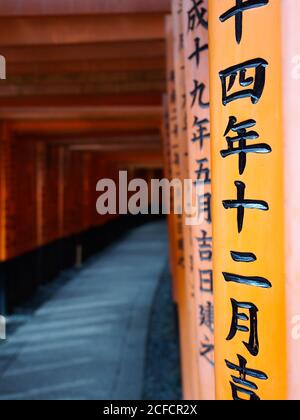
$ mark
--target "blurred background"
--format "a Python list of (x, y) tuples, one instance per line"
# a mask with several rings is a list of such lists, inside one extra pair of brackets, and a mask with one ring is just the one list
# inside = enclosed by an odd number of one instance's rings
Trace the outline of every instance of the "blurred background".
[(170, 292), (165, 221), (145, 216), (99, 216), (96, 211), (96, 182), (104, 177), (118, 181), (119, 170), (127, 170), (129, 178), (141, 178), (147, 181), (163, 176), (162, 128), (163, 124), (163, 94), (166, 90), (165, 17), (170, 11), (170, 0), (2, 0), (0, 4), (0, 54), (6, 59), (6, 80), (0, 80), (0, 87), (0, 313), (7, 317), (7, 340), (0, 342), (0, 399), (41, 399), (180, 398), (177, 333)]

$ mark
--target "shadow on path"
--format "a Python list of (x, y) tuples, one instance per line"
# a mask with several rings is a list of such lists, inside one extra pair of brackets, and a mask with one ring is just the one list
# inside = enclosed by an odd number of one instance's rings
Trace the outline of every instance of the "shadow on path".
[(180, 367), (179, 342), (176, 310), (172, 300), (171, 289), (171, 281), (167, 263), (162, 274), (155, 296), (150, 319), (146, 356), (146, 370), (143, 399), (148, 400), (181, 400), (182, 398)]
[(134, 230), (84, 265), (82, 269), (64, 274), (53, 283), (43, 287), (37, 294), (34, 306), (26, 305), (8, 320), (12, 325), (7, 341), (0, 344), (0, 400), (65, 400), (141, 399), (143, 392), (145, 349), (150, 316), (153, 299), (167, 260), (167, 239), (165, 222), (159, 222), (146, 225)]

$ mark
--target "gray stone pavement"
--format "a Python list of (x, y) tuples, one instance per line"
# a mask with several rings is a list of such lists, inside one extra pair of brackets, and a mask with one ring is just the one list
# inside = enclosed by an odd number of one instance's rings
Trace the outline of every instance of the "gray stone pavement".
[(8, 334), (8, 340), (0, 343), (0, 400), (65, 400), (142, 399), (145, 351), (149, 319), (153, 298), (167, 259), (166, 223), (156, 222), (138, 228), (94, 258), (80, 270), (72, 273), (67, 280), (59, 280), (57, 284), (45, 286), (44, 295), (48, 296), (34, 311), (28, 307), (12, 317), (11, 322), (20, 321), (20, 325)]

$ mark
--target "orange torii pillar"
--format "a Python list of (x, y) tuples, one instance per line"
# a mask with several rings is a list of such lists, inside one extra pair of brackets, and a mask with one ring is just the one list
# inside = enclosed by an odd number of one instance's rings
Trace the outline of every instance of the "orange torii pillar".
[[(175, 73), (176, 100), (179, 143), (179, 154), (181, 170), (181, 181), (183, 183), (190, 178), (188, 140), (188, 127), (187, 122), (188, 116), (186, 86), (185, 61), (184, 36), (184, 13), (182, 0), (175, 0), (172, 4), (172, 10), (174, 26), (174, 51)], [(184, 236), (185, 274), (185, 282), (188, 317), (189, 353), (189, 357), (191, 365), (190, 379), (191, 383), (192, 391), (191, 395), (183, 396), (187, 399), (200, 399), (199, 367), (197, 325), (198, 320), (195, 296), (194, 254), (193, 256), (193, 236), (192, 227), (187, 220), (191, 217), (186, 213), (188, 209), (186, 195), (188, 191), (185, 187), (184, 192), (183, 232)]]
[(188, 140), (189, 177), (192, 181), (201, 183), (204, 188), (198, 197), (197, 190), (193, 191), (194, 200), (198, 205), (202, 223), (192, 227), (192, 232), (194, 263), (194, 277), (196, 308), (194, 315), (197, 322), (197, 346), (200, 388), (199, 393), (199, 398), (205, 400), (213, 400), (215, 396), (214, 369), (214, 325), (212, 251), (211, 185), (210, 129), (208, 44), (208, 27), (207, 0), (203, 1), (198, 7), (194, 0), (184, 0), (183, 5), (183, 22), (186, 93)]
[[(11, 191), (12, 183), (14, 179), (12, 161), (13, 150), (12, 133), (9, 123), (3, 122), (0, 125), (0, 264), (8, 260), (14, 243), (15, 233), (13, 223), (13, 216), (12, 212), (13, 208), (9, 204), (12, 200)], [(0, 315), (4, 315), (7, 309), (5, 298), (5, 276), (1, 272), (0, 279)]]
[[(191, 371), (190, 346), (188, 324), (188, 317), (186, 293), (185, 274), (184, 237), (183, 236), (183, 219), (181, 214), (177, 214), (176, 208), (173, 208), (174, 214), (173, 232), (175, 243), (175, 294), (178, 307), (180, 338), (181, 364), (183, 388), (184, 397), (192, 397), (192, 390), (190, 377)], [(169, 132), (171, 169), (170, 174), (173, 179), (181, 179), (180, 150), (177, 116), (175, 80), (174, 57), (174, 50), (173, 45), (174, 41), (173, 28), (173, 19), (169, 15), (166, 19), (167, 66), (167, 85), (169, 118)], [(172, 207), (177, 206), (177, 192), (172, 190)]]
[[(168, 95), (166, 94), (163, 99), (163, 120), (161, 132), (162, 132), (163, 147), (164, 161), (164, 177), (170, 181), (172, 180), (172, 167), (171, 150), (170, 131), (169, 110)], [(169, 265), (172, 278), (172, 285), (173, 301), (177, 304), (176, 287), (176, 250), (177, 246), (175, 234), (174, 233), (176, 229), (176, 217), (172, 211), (168, 216), (168, 223), (169, 245)], [(167, 206), (170, 204), (165, 202), (164, 204)], [(164, 199), (168, 199), (167, 197)]]
[[(282, 50), (281, 27), (282, 7), (288, 7), (286, 0), (259, 1), (209, 0), (209, 38), (212, 165), (214, 260), (216, 396), (222, 400), (274, 400), (287, 398), (286, 315), (285, 292), (286, 285), (284, 240), (285, 232), (284, 156), (287, 151), (284, 147), (282, 80)], [(287, 115), (285, 125), (294, 119), (293, 115)], [(290, 141), (296, 144), (296, 140), (291, 133)], [(283, 22), (287, 30), (289, 23), (287, 19)], [(297, 177), (297, 167), (292, 177)], [(288, 157), (292, 160), (293, 149)], [(296, 249), (300, 249), (297, 238)], [(292, 35), (296, 37), (296, 28)], [(293, 217), (300, 217), (294, 212)]]
[(13, 227), (11, 224), (12, 216), (9, 212), (8, 200), (12, 198), (11, 195), (12, 166), (11, 161), (13, 150), (11, 129), (7, 123), (2, 122), (0, 126), (0, 198), (1, 213), (0, 222), (0, 261), (2, 262), (7, 260), (10, 246), (10, 237), (13, 233)]
[(57, 201), (58, 219), (58, 231), (59, 235), (58, 235), (61, 240), (65, 235), (65, 184), (66, 152), (66, 148), (63, 146), (59, 146), (58, 157), (58, 197)]
[(36, 190), (37, 214), (37, 221), (36, 219), (37, 227), (37, 247), (41, 247), (45, 244), (44, 231), (44, 218), (43, 211), (44, 197), (46, 185), (45, 186), (46, 178), (45, 180), (46, 170), (46, 155), (47, 151), (45, 142), (36, 142), (36, 178), (37, 183)]

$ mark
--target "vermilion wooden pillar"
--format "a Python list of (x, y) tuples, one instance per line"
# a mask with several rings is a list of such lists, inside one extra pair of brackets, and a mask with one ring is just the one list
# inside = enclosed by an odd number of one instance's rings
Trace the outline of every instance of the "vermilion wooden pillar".
[(37, 210), (37, 221), (36, 219), (37, 226), (37, 246), (39, 247), (43, 246), (45, 242), (44, 233), (44, 218), (43, 212), (44, 194), (46, 193), (45, 188), (48, 188), (45, 184), (45, 175), (46, 167), (45, 169), (46, 159), (46, 144), (42, 142), (38, 142), (36, 145), (36, 170), (37, 172), (36, 176), (37, 186), (36, 190)]
[(1, 150), (0, 159), (1, 164), (0, 169), (0, 191), (1, 197), (0, 206), (1, 210), (0, 225), (0, 255), (1, 261), (5, 260), (6, 254), (6, 225), (7, 219), (6, 208), (7, 186), (6, 160), (7, 150), (7, 129), (5, 124), (1, 124), (0, 129), (1, 136), (0, 141), (0, 152)]
[(217, 399), (287, 399), (286, 340), (284, 234), (284, 200), (283, 169), (284, 151), (282, 117), (282, 88), (281, 5), (286, 1), (252, 2), (251, 7), (248, 2), (239, 1), (239, 8), (235, 8), (237, 2), (233, 0), (209, 0), (209, 28), (212, 164), (214, 259), (215, 301), (215, 332), (216, 385)]
[[(168, 100), (168, 95), (164, 95), (163, 104), (163, 113), (162, 136), (163, 141), (164, 161), (164, 177), (170, 181), (172, 180), (172, 162), (171, 155), (172, 151), (171, 147), (170, 130), (169, 105)], [(174, 233), (176, 229), (176, 217), (172, 211), (168, 216), (169, 247), (169, 262), (170, 270), (172, 278), (172, 285), (173, 299), (176, 304), (177, 300), (175, 289), (176, 289), (176, 281), (175, 283), (176, 275), (176, 239)]]
[(210, 126), (209, 99), (209, 75), (208, 52), (208, 5), (206, 0), (199, 5), (192, 0), (184, 0), (183, 5), (183, 22), (186, 94), (188, 141), (189, 178), (196, 182), (202, 182), (204, 189), (198, 197), (195, 187), (193, 191), (194, 202), (198, 202), (202, 223), (192, 227), (192, 242), (194, 263), (195, 317), (197, 324), (197, 354), (199, 370), (199, 398), (212, 401), (215, 397), (214, 370), (214, 336), (213, 293), (212, 246), (211, 190)]
[[(193, 393), (191, 383), (191, 359), (188, 312), (186, 294), (185, 271), (184, 239), (183, 224), (183, 220), (182, 215), (174, 214), (174, 236), (176, 245), (175, 254), (175, 292), (178, 305), (181, 357), (183, 391), (184, 397), (191, 397)], [(171, 171), (172, 179), (181, 179), (180, 150), (180, 144), (177, 115), (175, 80), (174, 55), (174, 36), (173, 21), (172, 17), (166, 17), (166, 24), (167, 58), (167, 79), (169, 118), (169, 125), (171, 152)], [(174, 192), (172, 199), (174, 205), (176, 192)]]
[(91, 193), (93, 186), (91, 182), (91, 178), (92, 162), (91, 152), (84, 152), (83, 159), (83, 172), (84, 176), (83, 183), (83, 207), (82, 212), (83, 222), (83, 226), (84, 230), (88, 230), (91, 226), (90, 208), (91, 204)]
[[(189, 163), (188, 136), (187, 113), (187, 106), (186, 83), (184, 39), (183, 15), (184, 13), (182, 0), (175, 0), (172, 4), (173, 8), (174, 36), (174, 52), (175, 74), (176, 101), (178, 126), (179, 148), (179, 154), (182, 182), (190, 178)], [(197, 320), (195, 296), (194, 267), (192, 228), (187, 222), (188, 216), (184, 210), (182, 219), (183, 221), (184, 247), (185, 265), (185, 289), (187, 304), (188, 318), (188, 322), (187, 326), (189, 338), (189, 355), (191, 366), (191, 370), (189, 376), (191, 383), (191, 394), (184, 397), (191, 399), (196, 399), (200, 398), (199, 389), (198, 360), (197, 325)]]
[(64, 192), (65, 188), (65, 175), (66, 155), (66, 151), (65, 147), (61, 146), (60, 148), (59, 146), (58, 157), (59, 162), (58, 165), (58, 200), (57, 204), (58, 220), (58, 228), (59, 236), (60, 238), (64, 237), (64, 231), (65, 219), (64, 214), (65, 200), (65, 196)]
[(0, 260), (5, 262), (9, 255), (9, 250), (11, 241), (15, 236), (14, 226), (12, 225), (13, 219), (13, 214), (11, 213), (12, 207), (8, 204), (12, 201), (11, 190), (11, 183), (13, 175), (12, 170), (12, 155), (13, 151), (12, 138), (12, 134), (8, 123), (3, 122), (0, 126), (0, 192), (1, 196), (0, 205), (1, 210), (0, 225)]

